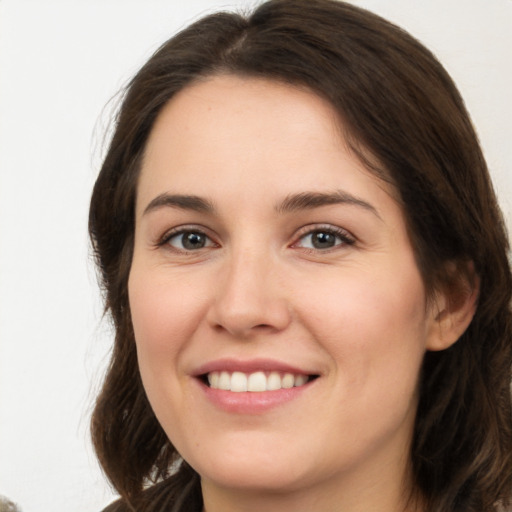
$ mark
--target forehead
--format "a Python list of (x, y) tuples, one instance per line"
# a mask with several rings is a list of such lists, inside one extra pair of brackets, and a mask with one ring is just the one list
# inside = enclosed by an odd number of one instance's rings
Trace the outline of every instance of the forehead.
[(306, 89), (270, 80), (221, 75), (192, 84), (175, 95), (162, 110), (156, 121), (149, 138), (144, 157), (139, 184), (138, 196), (146, 201), (169, 188), (176, 189), (181, 193), (190, 193), (208, 196), (222, 186), (239, 196), (243, 188), (249, 196), (258, 188), (264, 187), (268, 195), (306, 190), (321, 190), (365, 185), (380, 188), (389, 195), (390, 187), (374, 176), (348, 146), (342, 123), (336, 111), (326, 100)]
[[(274, 142), (269, 148), (278, 144), (289, 143), (291, 137), (321, 135), (325, 142), (338, 145), (344, 141), (341, 132), (337, 114), (328, 102), (305, 88), (266, 79), (228, 75), (219, 75), (197, 81), (178, 92), (161, 111), (153, 127), (146, 150), (146, 157), (165, 140), (165, 144), (171, 143), (171, 136), (185, 150), (201, 138), (203, 143), (210, 139), (212, 145), (225, 144), (225, 134), (233, 135), (238, 143), (245, 139), (249, 145), (252, 140), (253, 145), (263, 141), (263, 134), (269, 134), (265, 143)], [(215, 124), (219, 131), (217, 138), (211, 130), (211, 124)]]

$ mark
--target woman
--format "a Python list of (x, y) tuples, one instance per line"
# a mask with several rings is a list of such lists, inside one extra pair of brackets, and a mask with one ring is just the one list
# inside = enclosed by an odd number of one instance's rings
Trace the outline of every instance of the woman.
[(246, 17), (227, 13), (205, 17), (164, 44), (131, 81), (121, 108), (114, 136), (93, 193), (90, 214), (90, 232), (116, 334), (111, 364), (93, 416), (92, 433), (99, 460), (122, 499), (106, 510), (168, 511), (268, 510), (489, 511), (509, 505), (511, 482), (510, 454), (511, 282), (505, 230), (475, 133), (454, 84), (432, 54), (404, 32), (373, 14), (345, 3), (328, 0), (270, 0)]

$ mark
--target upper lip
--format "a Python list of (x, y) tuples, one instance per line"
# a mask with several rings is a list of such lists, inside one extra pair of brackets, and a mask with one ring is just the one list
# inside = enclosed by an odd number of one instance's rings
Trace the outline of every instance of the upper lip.
[(285, 373), (304, 375), (317, 375), (319, 372), (312, 371), (294, 366), (284, 362), (270, 359), (262, 359), (240, 360), (227, 358), (225, 359), (220, 359), (205, 363), (199, 367), (193, 372), (195, 376), (201, 376), (216, 371), (222, 371), (233, 372), (237, 371), (245, 373), (253, 373), (259, 371), (275, 371)]

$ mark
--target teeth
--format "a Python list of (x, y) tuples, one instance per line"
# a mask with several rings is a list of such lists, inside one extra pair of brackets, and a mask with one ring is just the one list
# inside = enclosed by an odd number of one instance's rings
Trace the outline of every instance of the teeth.
[(243, 392), (247, 391), (247, 381), (248, 381), (247, 377), (244, 373), (240, 372), (233, 372), (231, 379), (231, 392)]
[(218, 372), (214, 372), (208, 375), (208, 377), (209, 383), (211, 387), (218, 389), (219, 387), (219, 382), (220, 376)]
[(247, 390), (253, 392), (257, 392), (266, 391), (267, 379), (264, 372), (257, 372), (249, 375), (248, 382)]
[(266, 387), (268, 391), (277, 390), (281, 389), (282, 385), (281, 384), (281, 375), (277, 372), (271, 372), (267, 378), (267, 382)]
[(276, 371), (267, 373), (260, 371), (249, 374), (237, 371), (232, 373), (225, 371), (216, 371), (208, 373), (208, 382), (211, 388), (236, 392), (254, 392), (273, 391), (281, 389), (287, 389), (305, 385), (308, 381), (308, 375), (287, 373), (282, 374)]
[(218, 388), (218, 389), (225, 390), (230, 390), (231, 388), (231, 377), (229, 373), (227, 372), (221, 372), (219, 377)]
[(308, 379), (306, 375), (296, 375), (294, 379), (294, 386), (298, 387), (299, 386), (305, 385)]
[(287, 373), (283, 376), (282, 381), (282, 387), (286, 389), (292, 388), (294, 385), (294, 379), (295, 381), (294, 375), (290, 374), (291, 373)]

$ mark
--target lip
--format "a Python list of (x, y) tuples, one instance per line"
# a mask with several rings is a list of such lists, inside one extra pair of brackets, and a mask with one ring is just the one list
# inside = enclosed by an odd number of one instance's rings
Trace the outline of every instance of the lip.
[(246, 361), (231, 359), (220, 359), (205, 364), (196, 369), (193, 373), (194, 380), (207, 400), (217, 408), (225, 412), (233, 414), (256, 415), (265, 413), (279, 407), (282, 407), (306, 394), (318, 379), (314, 379), (301, 386), (273, 391), (251, 392), (234, 392), (211, 388), (207, 385), (202, 377), (206, 374), (215, 371), (220, 371), (252, 373), (258, 371), (268, 372), (273, 371), (287, 373), (319, 376), (319, 372), (311, 371), (290, 365), (279, 361), (267, 359), (255, 359)]
[(319, 375), (318, 371), (306, 369), (290, 365), (280, 361), (269, 359), (262, 359), (240, 360), (228, 358), (209, 362), (201, 366), (194, 370), (193, 376), (197, 377), (215, 371), (225, 371), (232, 372), (239, 371), (245, 373), (251, 373), (259, 371), (275, 371), (283, 373), (301, 374), (308, 375)]

